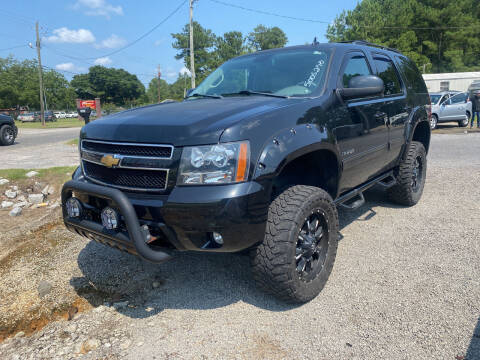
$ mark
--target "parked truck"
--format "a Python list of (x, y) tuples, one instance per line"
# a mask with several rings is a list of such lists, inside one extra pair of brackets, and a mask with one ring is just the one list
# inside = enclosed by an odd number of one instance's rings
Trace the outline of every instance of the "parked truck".
[(232, 59), (215, 70), (181, 102), (151, 105), (111, 115), (84, 126), (81, 131), (79, 145), (81, 165), (63, 187), (62, 198), (64, 222), (68, 229), (85, 237), (158, 263), (168, 260), (178, 251), (219, 252), (250, 252), (254, 279), (261, 288), (288, 302), (306, 302), (317, 296), (327, 281), (335, 260), (339, 237), (338, 206), (352, 211), (365, 203), (363, 192), (374, 185), (383, 186), (392, 202), (406, 206), (415, 205), (420, 199), (424, 188), (430, 137), (430, 101), (424, 81), (413, 61), (395, 50), (360, 41), (348, 43), (315, 44), (262, 51)]

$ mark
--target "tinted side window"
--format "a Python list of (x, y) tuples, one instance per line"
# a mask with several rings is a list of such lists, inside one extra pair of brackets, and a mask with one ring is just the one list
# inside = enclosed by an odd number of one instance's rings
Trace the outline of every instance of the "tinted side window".
[(409, 89), (413, 89), (417, 93), (428, 93), (427, 89), (423, 80), (422, 75), (418, 69), (415, 63), (410, 59), (403, 56), (397, 56), (398, 63), (400, 70), (403, 74), (408, 84)]
[(396, 70), (392, 61), (388, 59), (381, 57), (375, 57), (374, 60), (377, 70), (377, 74), (384, 82), (385, 88), (385, 92), (384, 92), (386, 96), (391, 95), (398, 94), (402, 93), (401, 83)]
[(355, 55), (349, 59), (346, 65), (342, 76), (342, 80), (344, 88), (348, 88), (348, 84), (351, 78), (362, 75), (371, 75), (371, 72), (365, 57), (360, 55)]

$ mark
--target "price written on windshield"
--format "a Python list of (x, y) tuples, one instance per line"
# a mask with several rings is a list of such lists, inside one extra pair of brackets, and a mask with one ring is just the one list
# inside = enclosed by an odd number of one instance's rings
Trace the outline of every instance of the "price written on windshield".
[(310, 87), (314, 85), (314, 82), (316, 78), (322, 69), (325, 63), (325, 61), (323, 60), (319, 60), (312, 71), (308, 79), (304, 82), (304, 86), (306, 87)]

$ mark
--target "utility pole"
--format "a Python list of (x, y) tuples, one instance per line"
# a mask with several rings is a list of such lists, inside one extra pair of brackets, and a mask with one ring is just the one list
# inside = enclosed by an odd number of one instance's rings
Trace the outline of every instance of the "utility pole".
[(158, 103), (162, 102), (161, 101), (160, 90), (160, 78), (161, 76), (160, 65), (158, 65), (157, 70), (157, 82), (158, 98)]
[(41, 54), (40, 49), (41, 47), (39, 33), (39, 29), (38, 20), (36, 23), (36, 44), (38, 60), (39, 82), (39, 92), (41, 115), (42, 126), (45, 126), (44, 105), (43, 86), (43, 75), (42, 71)]
[(193, 5), (195, 0), (190, 0), (190, 24), (189, 28), (190, 36), (190, 60), (191, 70), (190, 68), (191, 74), (191, 87), (193, 88), (197, 87), (195, 85), (195, 73), (194, 54), (193, 33)]

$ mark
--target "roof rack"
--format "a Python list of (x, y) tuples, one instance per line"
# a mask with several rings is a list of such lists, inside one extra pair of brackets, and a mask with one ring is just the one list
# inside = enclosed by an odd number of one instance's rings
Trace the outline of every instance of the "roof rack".
[(352, 44), (368, 46), (375, 47), (385, 50), (392, 51), (397, 53), (401, 53), (398, 49), (387, 47), (385, 46), (372, 43), (365, 40), (353, 40), (349, 41), (339, 41), (339, 43), (352, 43)]

